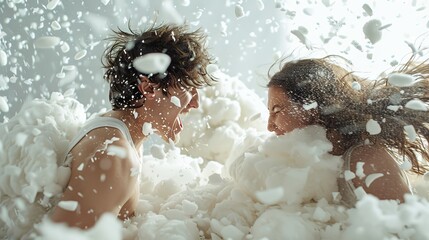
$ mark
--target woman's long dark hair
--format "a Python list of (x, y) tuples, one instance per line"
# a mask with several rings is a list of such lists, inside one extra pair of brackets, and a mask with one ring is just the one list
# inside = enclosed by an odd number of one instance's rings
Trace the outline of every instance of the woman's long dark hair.
[[(267, 87), (275, 86), (281, 87), (293, 101), (302, 104), (317, 102), (319, 114), (318, 124), (322, 125), (329, 131), (335, 131), (342, 135), (341, 148), (345, 149), (362, 142), (366, 139), (384, 145), (391, 153), (402, 156), (402, 160), (408, 159), (412, 164), (412, 171), (419, 174), (426, 172), (429, 155), (427, 150), (429, 139), (429, 111), (415, 110), (405, 107), (409, 101), (418, 99), (429, 107), (429, 66), (427, 62), (417, 63), (413, 55), (406, 64), (399, 66), (398, 70), (391, 72), (390, 74), (398, 73), (407, 74), (414, 78), (415, 82), (410, 86), (399, 87), (388, 83), (388, 76), (377, 80), (369, 80), (361, 78), (337, 64), (333, 63), (333, 56), (315, 59), (306, 59), (288, 62), (284, 64), (281, 70), (271, 77)], [(368, 133), (366, 127), (367, 122), (371, 119), (378, 122), (381, 128), (381, 133), (373, 135)], [(416, 140), (411, 136), (407, 136), (407, 132), (404, 127), (414, 129), (416, 133)]]

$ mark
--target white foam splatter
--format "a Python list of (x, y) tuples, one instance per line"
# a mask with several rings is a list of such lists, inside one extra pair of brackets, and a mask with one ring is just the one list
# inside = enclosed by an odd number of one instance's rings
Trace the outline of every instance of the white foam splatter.
[(127, 157), (127, 150), (123, 147), (121, 147), (113, 145), (109, 145), (107, 149), (107, 155), (116, 156), (123, 159)]
[(377, 19), (373, 19), (364, 24), (363, 28), (363, 32), (364, 32), (366, 38), (369, 39), (372, 44), (374, 44), (380, 40), (382, 36), (382, 31), (381, 33), (380, 29), (382, 25), (381, 21)]
[(409, 141), (414, 142), (416, 140), (417, 136), (417, 134), (413, 125), (408, 125), (404, 126), (404, 129), (409, 139)]
[(61, 25), (56, 21), (53, 21), (51, 24), (52, 29), (55, 30), (60, 30), (61, 29)]
[(133, 64), (134, 68), (141, 72), (145, 74), (150, 74), (165, 73), (169, 66), (171, 62), (171, 60), (170, 56), (164, 53), (149, 53), (134, 59)]
[(361, 89), (361, 84), (358, 82), (354, 81), (352, 84), (352, 88), (357, 91), (360, 91)]
[(61, 47), (60, 47), (62, 52), (65, 53), (67, 53), (70, 49), (69, 44), (65, 42), (64, 41), (61, 45)]
[(236, 5), (235, 8), (235, 15), (237, 19), (241, 18), (245, 15), (243, 7), (240, 5)]
[(344, 173), (344, 179), (347, 181), (354, 179), (356, 176), (353, 172), (349, 170), (345, 170)]
[(363, 165), (364, 167), (365, 162), (357, 162), (356, 167), (356, 176), (357, 176), (361, 179), (365, 177), (366, 175), (365, 176)]
[(190, 0), (181, 0), (181, 5), (186, 7), (190, 5)]
[(368, 175), (365, 179), (365, 183), (367, 187), (371, 187), (369, 186), (377, 179), (384, 176), (384, 174), (380, 173), (375, 173)]
[(107, 5), (110, 1), (111, 0), (100, 0), (102, 4)]
[(146, 136), (148, 136), (154, 133), (154, 130), (152, 126), (152, 123), (146, 122), (145, 122), (142, 127), (142, 133)]
[(258, 8), (260, 11), (264, 10), (265, 6), (262, 0), (257, 0)]
[(76, 211), (77, 207), (80, 204), (76, 201), (60, 201), (58, 204), (59, 207), (65, 210), (69, 211), (73, 212), (71, 211)]
[(313, 102), (308, 104), (303, 104), (303, 108), (306, 110), (309, 110), (317, 108), (318, 104), (317, 102)]
[(171, 102), (172, 103), (179, 108), (181, 107), (181, 104), (180, 99), (176, 96), (172, 96), (170, 100)]
[(405, 108), (406, 108), (418, 111), (428, 111), (428, 107), (424, 102), (419, 99), (414, 99), (409, 101), (405, 104)]
[(400, 105), (391, 105), (387, 106), (387, 108), (388, 109), (395, 112), (399, 110), (401, 107)]
[(283, 187), (278, 187), (274, 188), (268, 189), (264, 191), (259, 191), (255, 192), (255, 195), (259, 201), (265, 204), (270, 205), (278, 203), (282, 198), (284, 195), (284, 191)]
[(373, 11), (371, 7), (367, 4), (365, 4), (367, 3), (363, 4), (362, 8), (363, 8), (368, 15), (368, 16), (372, 16), (373, 15)]
[(402, 163), (401, 163), (400, 167), (401, 169), (406, 171), (411, 170), (412, 166), (411, 162), (407, 160), (406, 160)]
[(36, 40), (34, 43), (36, 48), (53, 48), (59, 44), (61, 40), (60, 39), (59, 37), (51, 36), (44, 36), (46, 37), (41, 37), (37, 39)]
[(324, 208), (318, 207), (317, 206), (313, 214), (312, 218), (317, 221), (322, 222), (327, 222), (331, 219), (331, 215), (326, 211), (322, 209)]
[(208, 74), (212, 74), (219, 71), (219, 69), (217, 65), (215, 64), (209, 64), (208, 66), (207, 64), (206, 70)]
[(7, 63), (8, 57), (7, 59), (7, 54), (5, 53), (6, 52), (0, 49), (0, 66), (5, 66)]
[(84, 49), (82, 50), (81, 50), (75, 54), (74, 59), (76, 60), (80, 60), (86, 56), (87, 52), (88, 51)]
[(390, 74), (388, 78), (388, 82), (392, 85), (400, 87), (406, 87), (414, 85), (415, 79), (412, 75), (401, 73), (393, 73), (395, 74)]
[(6, 97), (2, 96), (0, 96), (0, 111), (4, 112), (8, 112), (9, 110), (8, 101)]
[(372, 119), (370, 119), (366, 124), (366, 131), (371, 135), (376, 135), (380, 133), (381, 133), (381, 128), (380, 124), (376, 121)]
[(49, 1), (47, 5), (46, 4), (46, 8), (49, 10), (52, 10), (57, 6), (60, 1), (61, 0), (53, 0)]

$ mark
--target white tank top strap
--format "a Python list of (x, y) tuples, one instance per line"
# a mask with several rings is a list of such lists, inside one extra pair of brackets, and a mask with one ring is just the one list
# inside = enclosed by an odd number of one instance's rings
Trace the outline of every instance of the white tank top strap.
[(86, 123), (72, 140), (70, 143), (66, 152), (66, 156), (64, 156), (65, 161), (64, 164), (65, 166), (69, 166), (71, 161), (70, 154), (69, 154), (73, 147), (89, 132), (94, 129), (102, 127), (110, 127), (118, 129), (122, 132), (128, 141), (131, 146), (135, 149), (135, 146), (130, 133), (125, 123), (118, 119), (110, 117), (95, 117)]

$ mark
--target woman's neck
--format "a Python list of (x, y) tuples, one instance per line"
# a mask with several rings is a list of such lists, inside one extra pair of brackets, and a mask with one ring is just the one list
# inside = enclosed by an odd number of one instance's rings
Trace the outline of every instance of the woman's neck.
[(345, 140), (341, 134), (334, 130), (327, 130), (326, 135), (327, 139), (332, 143), (333, 147), (332, 151), (330, 153), (333, 155), (340, 156), (344, 154), (344, 152), (348, 149), (344, 149), (344, 144), (341, 142)]

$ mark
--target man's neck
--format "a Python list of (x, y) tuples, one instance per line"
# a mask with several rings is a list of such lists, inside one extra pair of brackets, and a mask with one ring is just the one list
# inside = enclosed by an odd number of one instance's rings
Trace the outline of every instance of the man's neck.
[(128, 129), (136, 149), (140, 149), (143, 143), (147, 136), (144, 135), (142, 131), (143, 124), (146, 122), (145, 116), (137, 109), (125, 109), (121, 110), (113, 110), (109, 111), (102, 115), (102, 116), (115, 118), (124, 122)]

